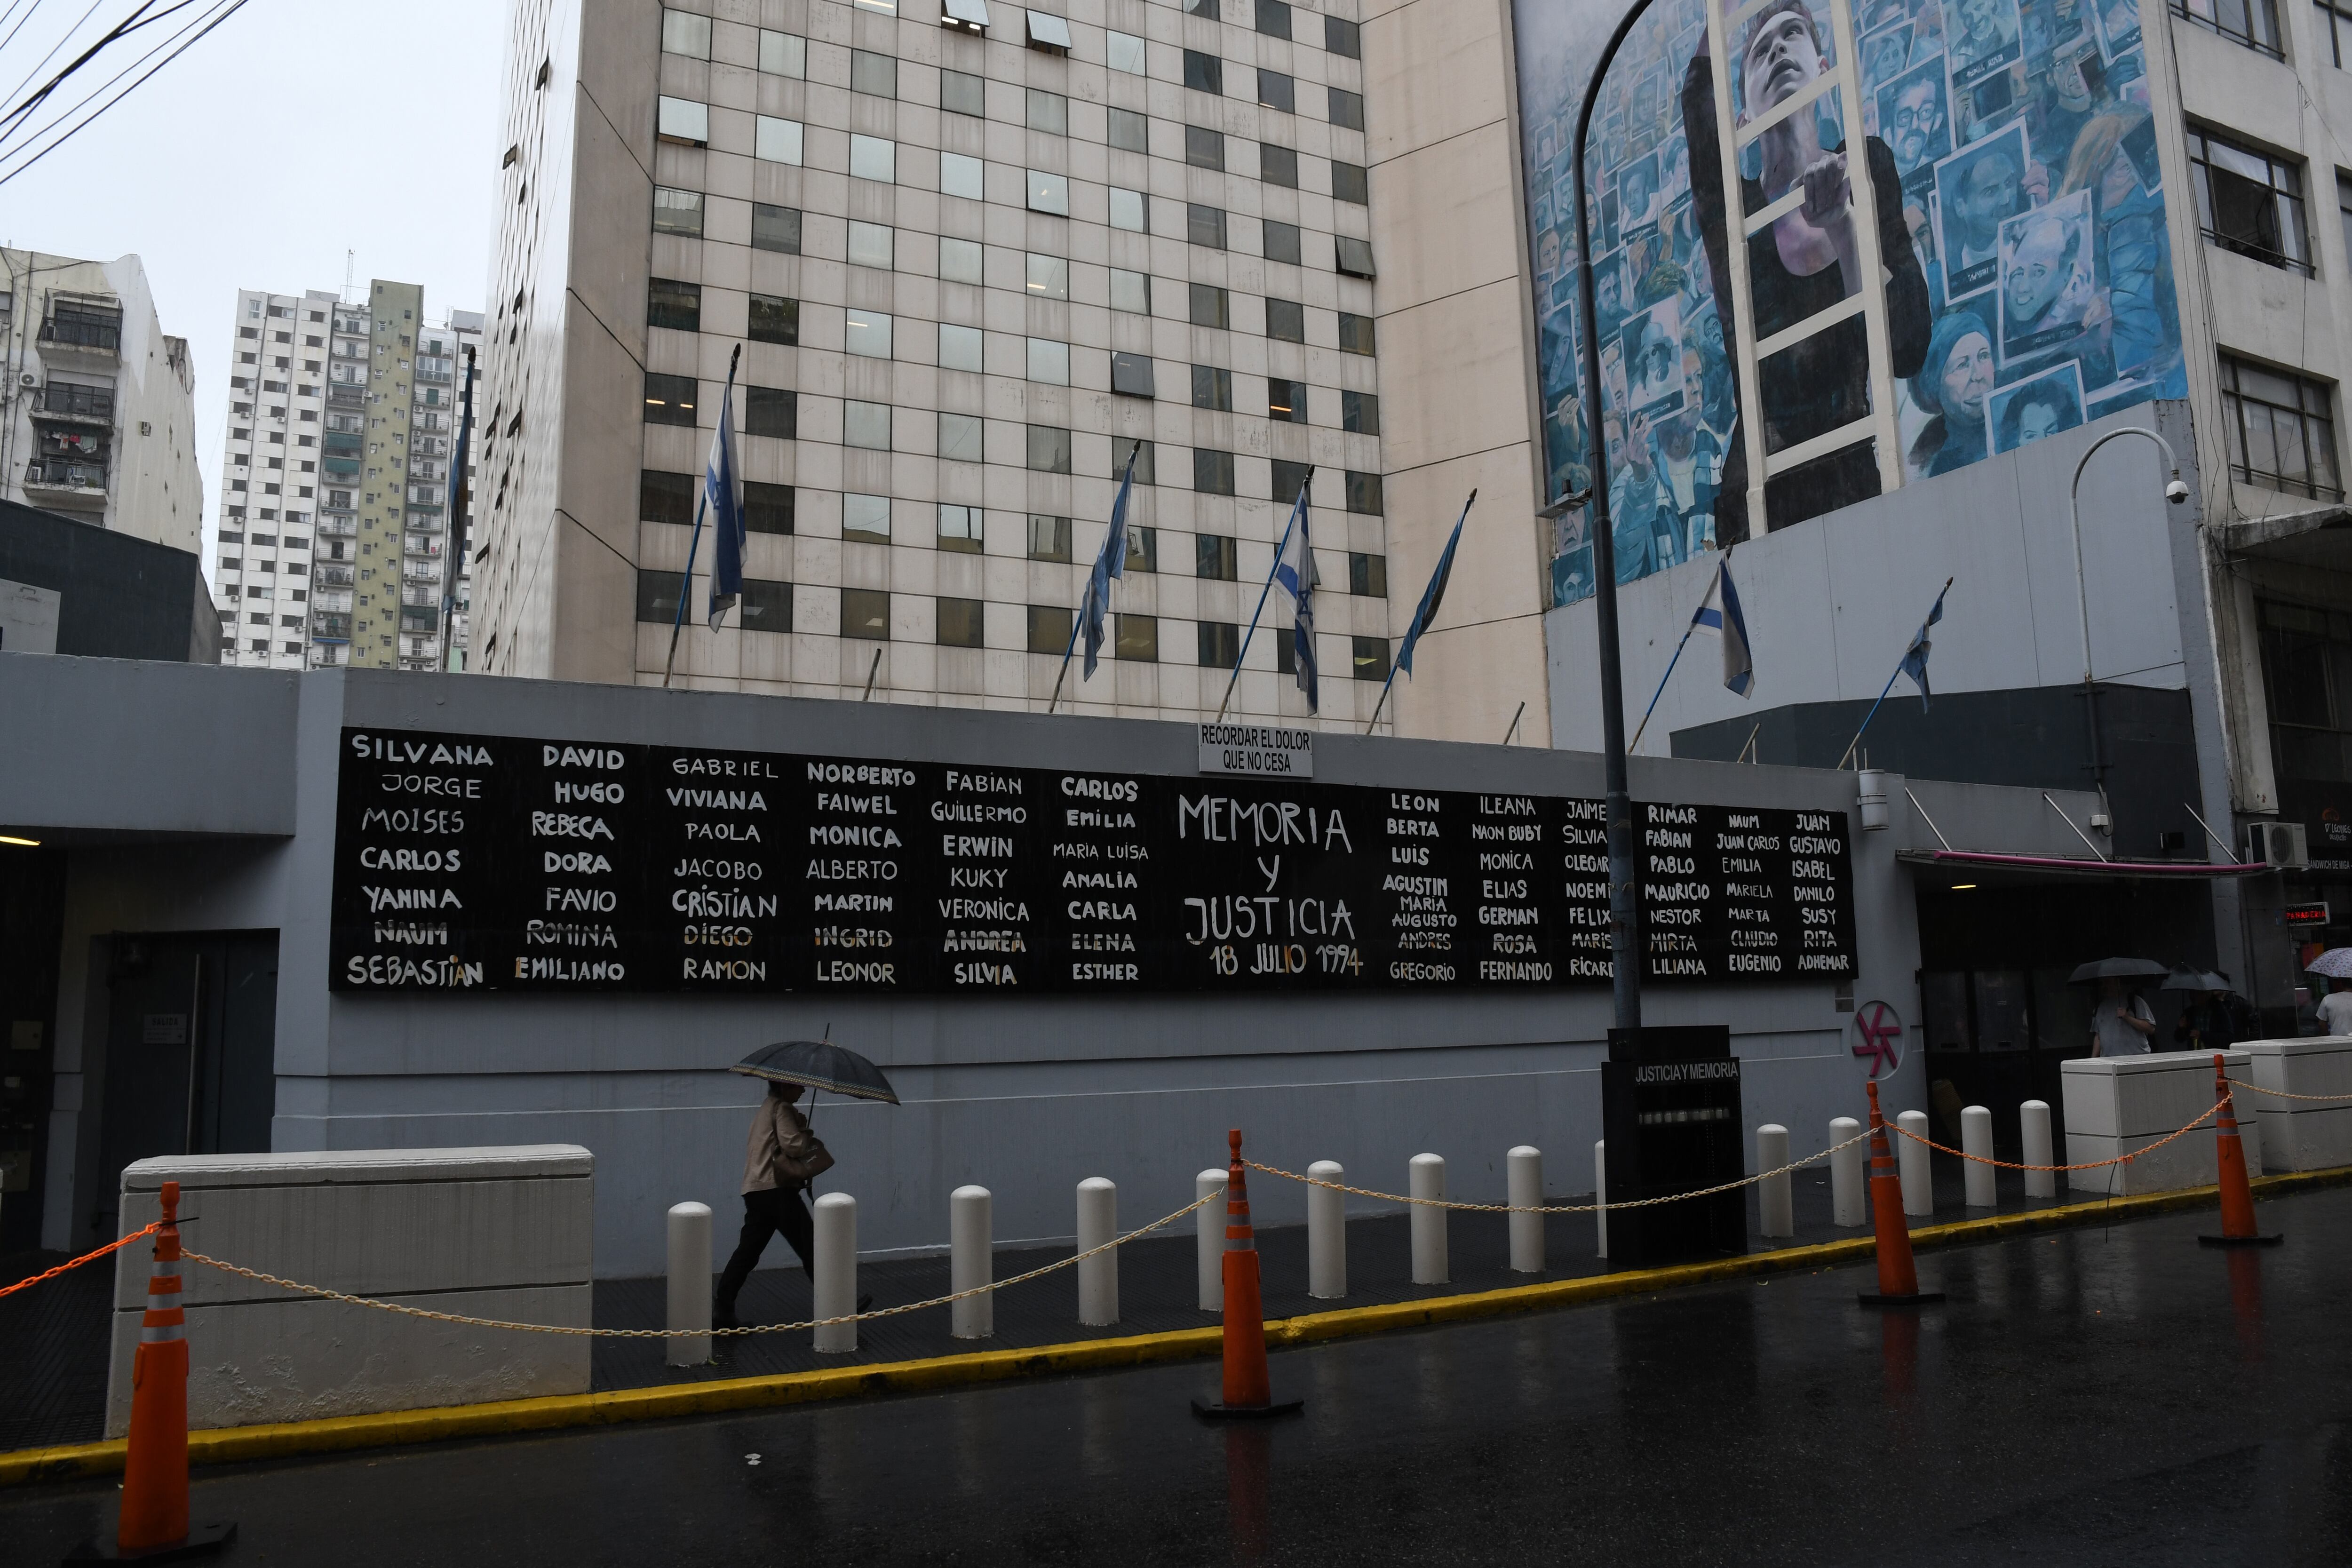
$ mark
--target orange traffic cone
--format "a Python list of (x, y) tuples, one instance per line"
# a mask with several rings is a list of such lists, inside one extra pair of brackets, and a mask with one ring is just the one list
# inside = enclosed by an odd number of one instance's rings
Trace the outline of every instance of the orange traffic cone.
[(2214, 1054), (2218, 1110), (2216, 1142), (2222, 1235), (2200, 1237), (2200, 1244), (2216, 1247), (2250, 1247), (2279, 1245), (2284, 1234), (2263, 1235), (2257, 1231), (2252, 1192), (2245, 1166), (2242, 1142), (2234, 1115), (2233, 1095), (2227, 1079), (2224, 1056)]
[(1867, 1081), (1872, 1163), (1870, 1181), (1879, 1291), (1859, 1295), (1862, 1304), (1874, 1306), (1909, 1306), (1942, 1301), (1943, 1292), (1920, 1292), (1908, 1232), (1898, 1171), (1879, 1103), (1877, 1082)]
[(1221, 1418), (1269, 1417), (1301, 1412), (1304, 1400), (1275, 1401), (1272, 1395), (1264, 1331), (1259, 1264), (1247, 1200), (1240, 1130), (1230, 1131), (1231, 1159), (1228, 1174), (1227, 1226), (1223, 1260), (1223, 1373), (1222, 1399), (1214, 1403), (1197, 1397), (1192, 1403), (1196, 1415)]
[(133, 1367), (133, 1400), (117, 1539), (112, 1548), (94, 1542), (66, 1562), (162, 1561), (212, 1552), (235, 1538), (236, 1524), (207, 1524), (190, 1529), (187, 1444), (187, 1384), (189, 1360), (180, 1294), (181, 1242), (177, 1226), (178, 1183), (166, 1182), (161, 1191), (162, 1218), (153, 1250), (154, 1267)]

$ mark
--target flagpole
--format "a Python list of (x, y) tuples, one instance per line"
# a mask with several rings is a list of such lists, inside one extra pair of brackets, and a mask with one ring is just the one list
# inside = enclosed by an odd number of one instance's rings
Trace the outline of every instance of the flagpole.
[(707, 489), (698, 486), (698, 500), (693, 530), (690, 537), (688, 560), (681, 581), (677, 616), (674, 619), (672, 637), (670, 641), (663, 684), (665, 689), (670, 686), (677, 647), (682, 627), (684, 608), (690, 595), (694, 566), (707, 497)]
[(1677, 663), (1681, 653), (1697, 626), (1697, 622), (1696, 616), (1687, 626), (1645, 710), (1644, 715), (1628, 746), (1629, 752), (1637, 752), (1640, 741), (1646, 728), (1646, 724), (1662, 695), (1665, 685)]
[[(1897, 666), (1858, 729), (1853, 740), (1836, 765), (1838, 769), (1843, 769), (1848, 760), (1853, 759), (1860, 740), (1890, 691), (1895, 680), (1902, 674), (1902, 664), (1899, 660)], [(1938, 595), (1938, 605), (1956, 579), (1949, 576)], [(1906, 646), (1906, 656), (1909, 653)]]
[(1391, 670), (1376, 702), (1375, 709), (1365, 732), (1369, 736), (1374, 732), (1384, 704), (1397, 674), (1397, 668), (1392, 662)]
[(1083, 601), (1079, 612), (1074, 616), (1072, 630), (1047, 711), (1053, 714), (1064, 683), (1084, 618), (1084, 605)]
[[(1288, 541), (1296, 528), (1300, 510), (1296, 505), (1275, 553), (1269, 574), (1249, 626), (1242, 642), (1226, 691), (1221, 701), (1216, 721), (1222, 721), (1241, 672), (1247, 649), (1286, 552)], [(1311, 475), (1302, 489), (1301, 495), (1306, 495), (1311, 488)]]

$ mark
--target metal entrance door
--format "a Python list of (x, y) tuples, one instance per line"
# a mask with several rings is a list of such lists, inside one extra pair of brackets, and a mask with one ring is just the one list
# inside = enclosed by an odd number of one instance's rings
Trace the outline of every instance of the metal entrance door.
[(110, 938), (101, 1163), (90, 1208), (110, 1217), (116, 1205), (121, 1170), (138, 1160), (165, 1154), (267, 1152), (274, 1107), (274, 1037), (278, 940), (276, 931), (210, 933), (124, 934)]

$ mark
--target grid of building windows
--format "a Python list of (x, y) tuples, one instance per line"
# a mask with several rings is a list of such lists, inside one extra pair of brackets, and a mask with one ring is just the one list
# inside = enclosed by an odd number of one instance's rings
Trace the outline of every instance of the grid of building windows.
[(2202, 231), (2209, 241), (2237, 255), (2311, 276), (2314, 271), (2300, 168), (2294, 163), (2193, 128), (2187, 136)]
[(2266, 368), (2225, 353), (2220, 364), (2225, 433), (2233, 476), (2265, 488), (2318, 500), (2336, 500), (2342, 498), (2330, 389), (2323, 384), (2289, 372)]
[[(1387, 671), (1386, 576), (1351, 564), (1386, 558), (1371, 303), (1364, 107), (1356, 26), (1265, 0), (1129, 7), (1139, 33), (1068, 22), (1045, 13), (950, 7), (937, 32), (873, 0), (835, 7), (805, 36), (702, 14), (694, 1), (663, 14), (646, 322), (639, 559), (640, 669), (661, 668), (691, 533), (693, 489), (731, 348), (742, 345), (734, 401), (741, 471), (783, 525), (751, 537), (745, 572), (792, 589), (759, 629), (793, 633), (775, 646), (695, 641), (678, 670), (825, 695), (875, 678), (957, 700), (1023, 702), (1048, 692), (1119, 480), (1132, 471), (1127, 573), (1114, 591), (1113, 679), (1073, 689), (1080, 702), (1191, 710), (1232, 652), (1304, 476), (1320, 475), (1313, 490), (1325, 673)], [(1303, 698), (1278, 673), (1272, 637), (1250, 649), (1239, 710), (1303, 712)], [(1334, 697), (1326, 679), (1325, 716), (1369, 712), (1371, 695)]]

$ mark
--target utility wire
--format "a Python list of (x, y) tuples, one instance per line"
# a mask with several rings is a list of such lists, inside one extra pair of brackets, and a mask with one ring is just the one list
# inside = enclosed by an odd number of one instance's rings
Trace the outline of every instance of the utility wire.
[[(0, 50), (5, 50), (38, 10), (41, 0), (32, 0), (31, 5), (9, 30), (5, 37), (0, 37)], [(0, 13), (0, 24), (5, 24), (11, 16), (15, 16), (18, 5), (23, 4), (25, 0), (10, 0), (7, 10)]]
[(139, 8), (98, 38), (37, 89), (0, 117), (0, 131), (14, 127), (32, 113), (76, 73), (112, 45), (132, 33), (193, 4), (195, 0), (182, 0), (160, 14), (147, 16), (156, 0), (143, 0)]
[[(96, 11), (102, 0), (91, 0), (90, 5), (37, 63), (29, 69), (22, 79), (8, 90), (6, 98), (12, 100), (26, 88), (78, 32)], [(28, 12), (26, 20), (31, 19)]]
[[(37, 130), (26, 131), (23, 119), (65, 78), (63, 72), (16, 109), (0, 116), (0, 163), (16, 156), (95, 100), (128, 75), (182, 37), (203, 20), (202, 12), (182, 28), (58, 113)], [(158, 20), (194, 2), (184, 0), (152, 20)], [(219, 4), (219, 0), (206, 0), (207, 6)]]
[[(207, 22), (204, 13), (189, 25), (194, 36), (186, 29), (157, 47), (167, 47), (181, 37), (186, 38), (166, 57), (37, 152), (0, 174), (0, 185), (4, 185), (41, 162), (105, 112), (245, 6), (248, 0), (227, 0)], [(10, 157), (20, 157), (25, 150), (20, 146)]]

